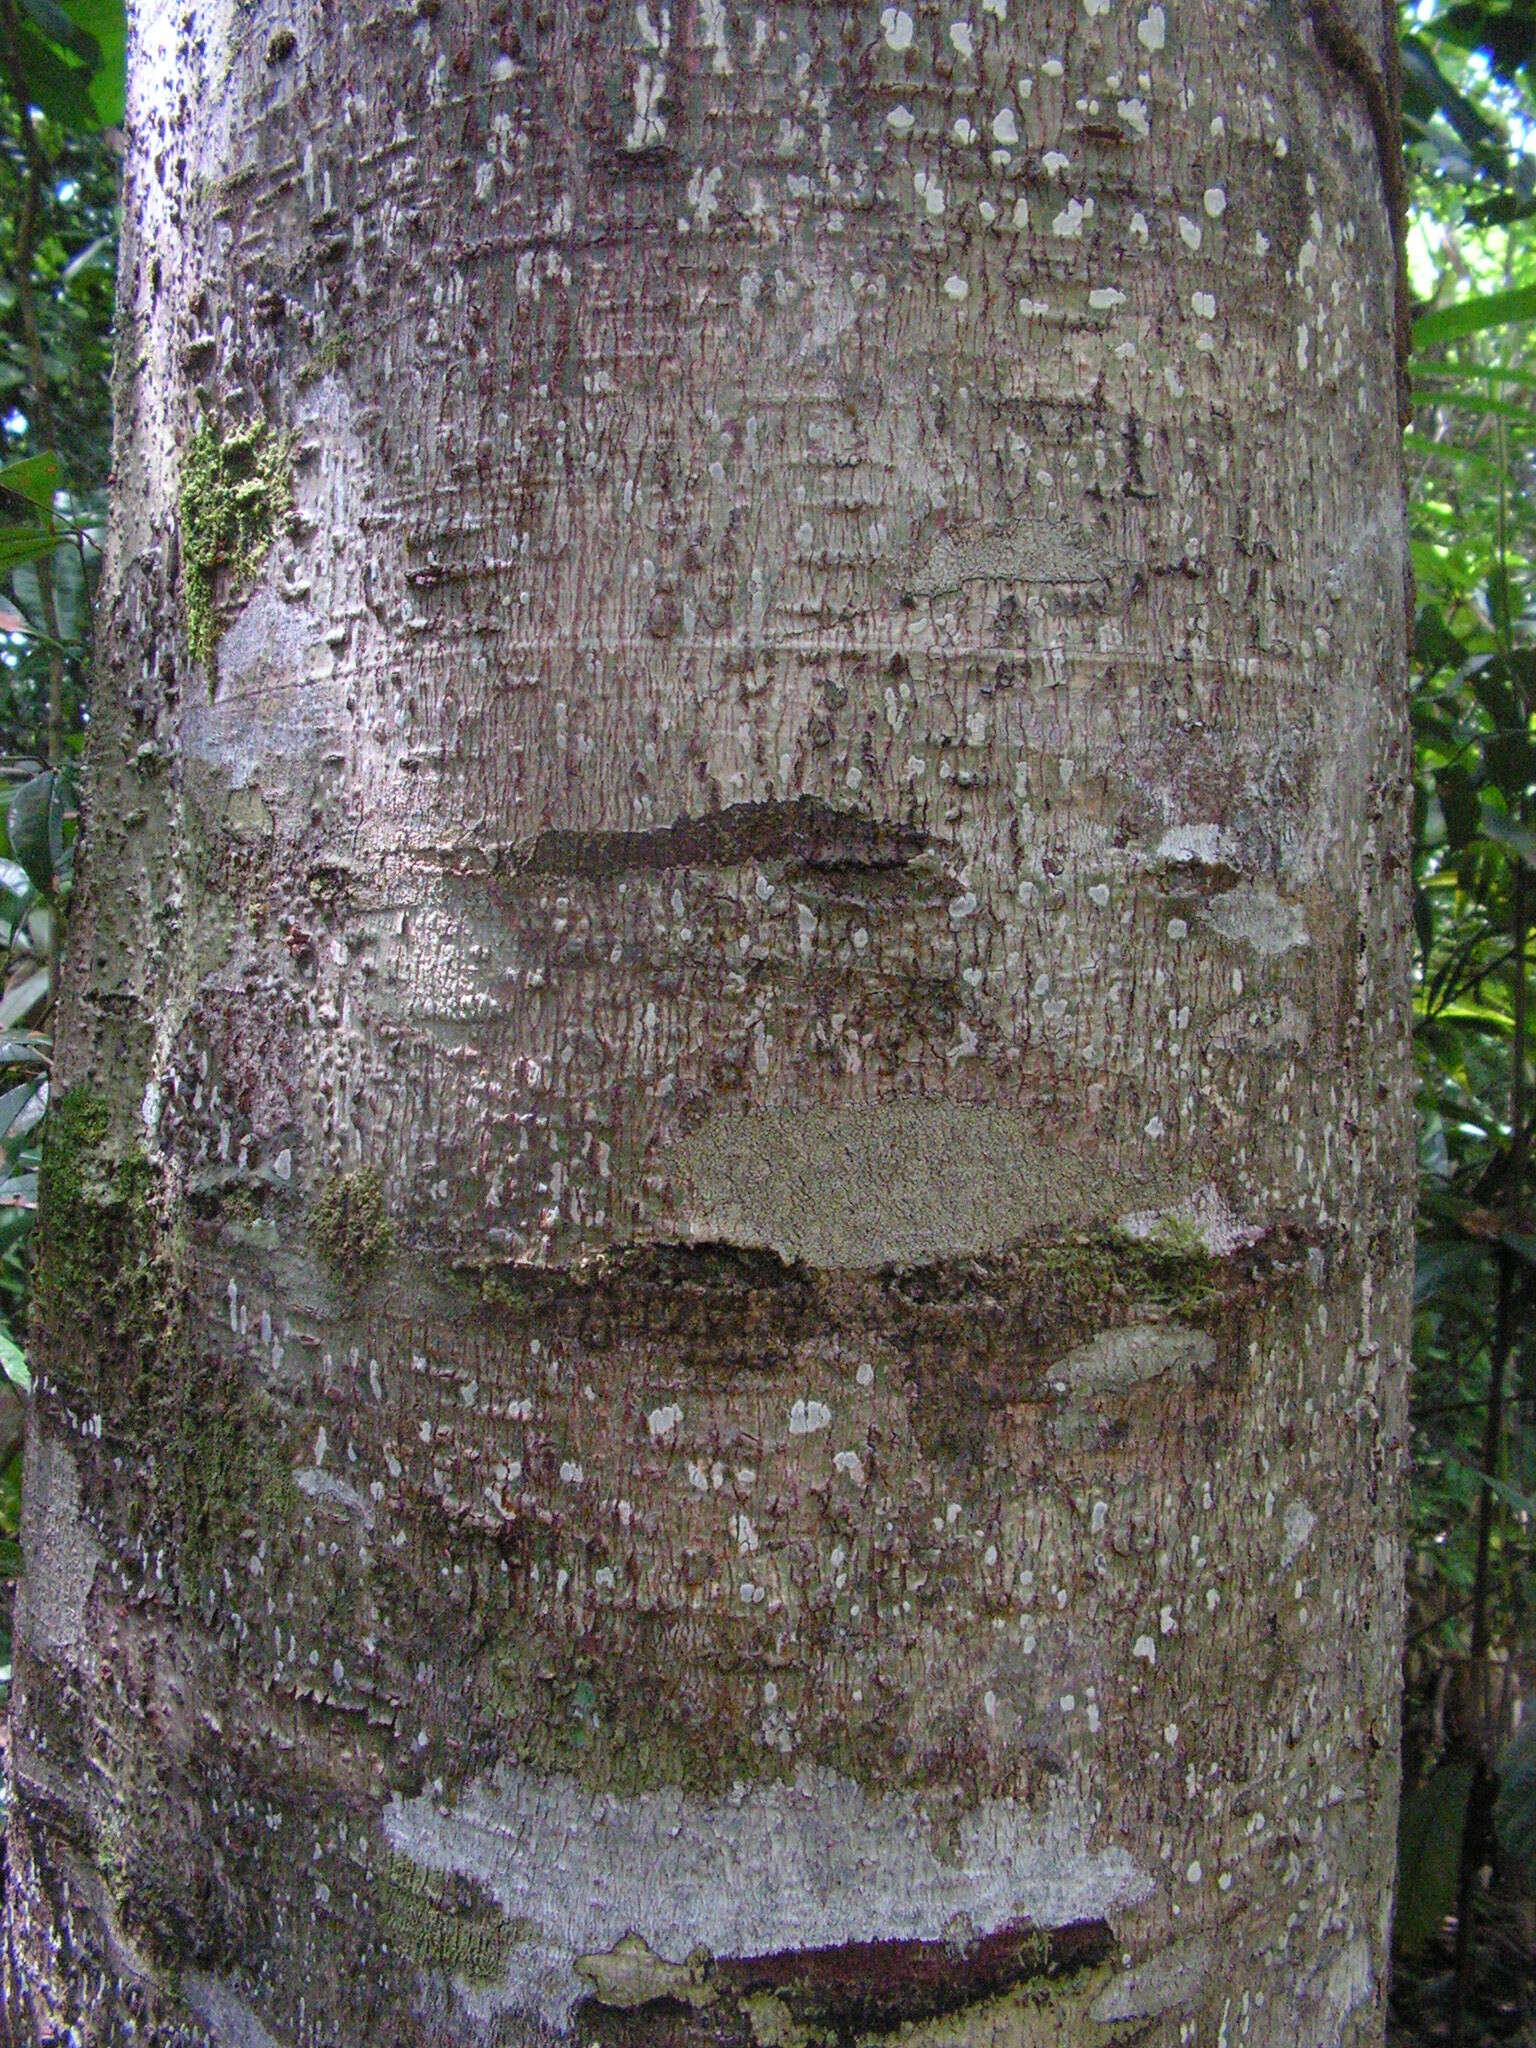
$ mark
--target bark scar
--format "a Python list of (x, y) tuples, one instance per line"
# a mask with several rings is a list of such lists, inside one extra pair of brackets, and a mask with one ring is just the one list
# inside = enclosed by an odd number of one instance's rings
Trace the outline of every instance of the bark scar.
[(963, 1915), (943, 1939), (876, 1939), (742, 1957), (710, 1957), (700, 1949), (678, 1964), (655, 1955), (638, 1935), (627, 1935), (605, 1954), (579, 1957), (574, 1968), (593, 1990), (577, 2010), (577, 2033), (619, 2042), (657, 2038), (651, 2012), (637, 2029), (636, 2018), (645, 2008), (671, 2008), (670, 2042), (748, 2043), (762, 2038), (763, 2003), (771, 2000), (795, 2029), (814, 2028), (817, 2038), (846, 2044), (880, 2031), (957, 2012), (1029, 1982), (1058, 1980), (1107, 1961), (1116, 1945), (1108, 1922), (1095, 1918), (1048, 1929), (1020, 1919), (979, 1937)]
[(736, 866), (752, 861), (781, 861), (816, 870), (908, 868), (929, 847), (928, 835), (916, 827), (839, 809), (811, 796), (789, 802), (743, 803), (701, 816), (680, 818), (670, 827), (634, 831), (546, 829), (511, 856), (518, 873), (598, 877), (639, 870)]

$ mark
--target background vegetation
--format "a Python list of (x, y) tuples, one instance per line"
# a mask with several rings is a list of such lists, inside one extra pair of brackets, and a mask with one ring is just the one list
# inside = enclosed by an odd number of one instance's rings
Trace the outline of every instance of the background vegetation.
[[(1406, 443), (1417, 604), (1413, 670), (1415, 987), (1421, 1193), (1416, 1319), (1404, 1787), (1395, 2015), (1400, 2041), (1536, 2039), (1532, 1895), (1536, 1852), (1536, 1366), (1532, 1342), (1536, 1233), (1529, 1197), (1533, 985), (1528, 941), (1536, 894), (1536, 0), (1415, 0), (1400, 15), (1415, 399)], [(73, 769), (88, 718), (92, 601), (110, 455), (110, 356), (123, 39), (121, 0), (0, 0), (0, 814), (0, 1638), (0, 1688), (9, 1679), (9, 1586), (16, 1572), (29, 1261), (59, 942), (67, 913), (75, 813)]]

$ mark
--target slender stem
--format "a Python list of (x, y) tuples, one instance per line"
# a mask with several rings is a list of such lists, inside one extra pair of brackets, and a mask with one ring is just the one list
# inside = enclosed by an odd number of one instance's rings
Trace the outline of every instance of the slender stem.
[[(1489, 1656), (1489, 1595), (1492, 1534), (1496, 1503), (1490, 1479), (1497, 1479), (1505, 1426), (1505, 1381), (1518, 1327), (1517, 1304), (1520, 1276), (1517, 1255), (1506, 1243), (1498, 1247), (1498, 1292), (1482, 1453), (1484, 1480), (1480, 1486), (1469, 1661), (1478, 1689), (1477, 1745), (1460, 1843), (1451, 2038), (1454, 2048), (1463, 2041), (1474, 1984), (1475, 1958), (1472, 1934), (1476, 1881), (1494, 1787)], [(1513, 967), (1509, 1161), (1505, 1205), (1508, 1228), (1517, 1232), (1523, 1224), (1528, 1134), (1525, 1095), (1527, 1008), (1527, 875), (1523, 858), (1511, 857), (1510, 928)], [(1500, 466), (1497, 537), (1501, 582), (1501, 617), (1496, 623), (1508, 674), (1513, 675), (1507, 554), (1507, 446), (1502, 419), (1497, 423)]]

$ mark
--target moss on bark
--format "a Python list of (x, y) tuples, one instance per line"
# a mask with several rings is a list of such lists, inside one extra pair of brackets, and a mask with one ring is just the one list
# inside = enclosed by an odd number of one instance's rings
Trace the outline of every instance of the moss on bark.
[(219, 574), (226, 571), (238, 582), (247, 582), (258, 569), (290, 506), (292, 445), (288, 438), (274, 434), (264, 420), (232, 426), (222, 436), (205, 420), (194, 432), (182, 465), (179, 504), (184, 620), (189, 651), (195, 661), (210, 662), (220, 634), (216, 595)]

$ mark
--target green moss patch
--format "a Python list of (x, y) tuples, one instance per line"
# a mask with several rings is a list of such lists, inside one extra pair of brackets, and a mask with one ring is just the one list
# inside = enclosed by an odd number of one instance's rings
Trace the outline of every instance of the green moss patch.
[(175, 1541), (185, 1581), (218, 1558), (223, 1543), (245, 1527), (281, 1524), (294, 1500), (281, 1420), (230, 1360), (200, 1350), (190, 1341), (183, 1246), (168, 1216), (158, 1168), (136, 1148), (115, 1142), (109, 1106), (83, 1088), (67, 1092), (49, 1114), (40, 1171), (41, 1239), (33, 1309), (46, 1378), (69, 1403), (98, 1414), (114, 1442), (144, 1462), (152, 1520)]
[(194, 433), (183, 461), (179, 503), (183, 608), (189, 653), (200, 663), (211, 661), (219, 634), (216, 595), (221, 574), (239, 583), (248, 582), (261, 564), (271, 540), (288, 515), (291, 501), (291, 441), (273, 433), (264, 420), (229, 427), (221, 436), (205, 420)]
[(310, 1212), (310, 1236), (316, 1250), (334, 1282), (348, 1291), (357, 1291), (373, 1277), (394, 1245), (394, 1233), (386, 1211), (381, 1178), (372, 1168), (335, 1176), (323, 1185)]
[(386, 1852), (379, 1877), (381, 1927), (392, 1943), (415, 1963), (475, 1982), (494, 1981), (501, 1973), (517, 1929), (503, 1914), (487, 1888), (475, 1880), (452, 1873), (431, 1871), (393, 1850)]

